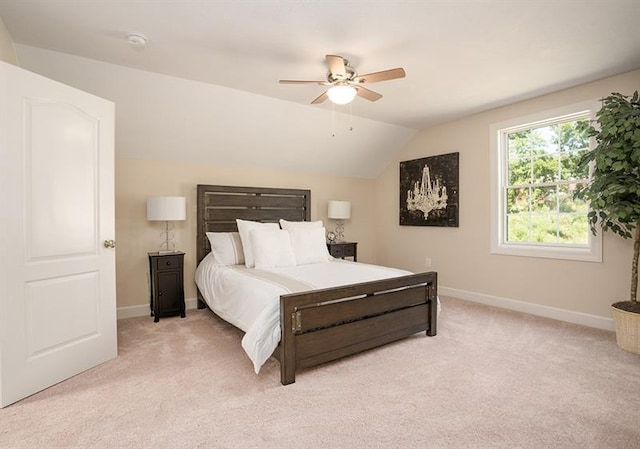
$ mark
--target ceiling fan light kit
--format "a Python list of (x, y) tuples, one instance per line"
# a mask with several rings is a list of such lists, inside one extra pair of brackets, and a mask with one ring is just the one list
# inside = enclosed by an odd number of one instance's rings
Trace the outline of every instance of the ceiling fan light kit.
[(391, 80), (400, 78), (404, 78), (406, 74), (403, 68), (396, 68), (362, 75), (358, 75), (355, 69), (349, 65), (349, 61), (338, 55), (326, 55), (326, 61), (329, 68), (326, 81), (288, 80), (278, 80), (282, 84), (314, 84), (326, 86), (330, 86), (326, 91), (312, 101), (311, 104), (316, 104), (324, 102), (327, 98), (334, 104), (342, 105), (350, 103), (357, 95), (369, 101), (376, 101), (383, 97), (382, 95), (364, 87), (363, 84), (368, 83), (372, 83)]
[(348, 104), (354, 100), (356, 96), (357, 92), (356, 88), (348, 85), (336, 85), (328, 89), (327, 94), (329, 100), (335, 104), (342, 105)]

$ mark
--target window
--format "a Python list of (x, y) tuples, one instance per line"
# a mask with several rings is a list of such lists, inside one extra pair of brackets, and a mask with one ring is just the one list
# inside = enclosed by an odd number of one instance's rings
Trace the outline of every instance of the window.
[(587, 215), (589, 209), (587, 204), (574, 198), (575, 191), (587, 182), (589, 177), (588, 169), (579, 167), (578, 162), (583, 153), (589, 150), (590, 141), (585, 130), (596, 109), (592, 104), (583, 104), (492, 125), (492, 253), (593, 261), (601, 261), (601, 238), (590, 233)]

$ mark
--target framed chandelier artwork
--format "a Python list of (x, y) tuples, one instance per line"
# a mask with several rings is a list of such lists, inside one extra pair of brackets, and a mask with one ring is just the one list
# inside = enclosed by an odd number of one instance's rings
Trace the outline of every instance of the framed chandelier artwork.
[(400, 225), (422, 226), (459, 227), (459, 152), (446, 154), (400, 162)]

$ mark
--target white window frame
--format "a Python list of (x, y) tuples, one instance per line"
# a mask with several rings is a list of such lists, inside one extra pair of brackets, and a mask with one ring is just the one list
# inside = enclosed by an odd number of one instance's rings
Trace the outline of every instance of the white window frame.
[[(540, 243), (516, 243), (507, 241), (506, 228), (506, 198), (504, 194), (507, 172), (506, 135), (511, 132), (580, 117), (587, 114), (590, 120), (595, 120), (595, 114), (600, 107), (597, 101), (592, 100), (529, 115), (490, 125), (491, 175), (491, 253), (495, 254), (597, 262), (602, 262), (602, 237), (599, 231), (595, 237), (589, 230), (587, 245), (579, 245)], [(594, 144), (592, 138), (589, 144), (591, 148)]]

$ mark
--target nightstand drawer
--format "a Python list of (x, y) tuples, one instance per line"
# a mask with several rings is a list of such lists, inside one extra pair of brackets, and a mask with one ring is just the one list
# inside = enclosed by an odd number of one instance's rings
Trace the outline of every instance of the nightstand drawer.
[(345, 256), (345, 247), (341, 245), (333, 245), (330, 250), (330, 252), (333, 257), (340, 258)]
[(167, 256), (155, 258), (154, 259), (155, 268), (159, 271), (168, 270), (175, 270), (181, 268), (182, 260), (182, 256), (176, 256)]
[(342, 247), (344, 257), (351, 257), (355, 255), (355, 245), (346, 245)]

